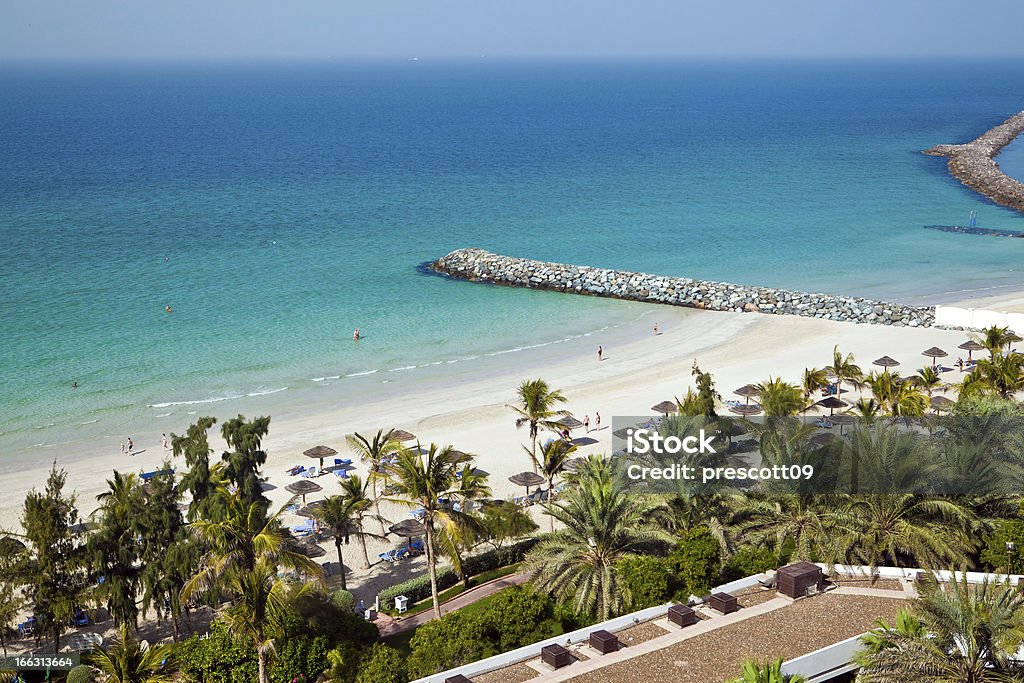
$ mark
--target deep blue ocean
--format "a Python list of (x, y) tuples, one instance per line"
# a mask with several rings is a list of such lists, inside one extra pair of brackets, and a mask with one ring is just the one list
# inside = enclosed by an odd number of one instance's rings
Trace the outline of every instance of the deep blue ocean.
[[(952, 299), (1024, 284), (1024, 241), (927, 231), (925, 224), (963, 224), (974, 209), (982, 226), (1024, 230), (1024, 216), (993, 205), (947, 177), (944, 160), (919, 154), (933, 144), (966, 141), (1024, 107), (1024, 62), (649, 63), (419, 63), (195, 65), (0, 65), (0, 453), (59, 443), (78, 431), (111, 437), (145, 420), (178, 419), (224, 401), (224, 411), (259, 412), (261, 396), (336, 387), (329, 401), (347, 401), (346, 381), (379, 388), (486, 372), (486, 358), (507, 358), (504, 351), (571, 338), (636, 318), (638, 308), (616, 302), (472, 285), (424, 275), (416, 266), (459, 247), (474, 246), (514, 255), (740, 282), (918, 301)], [(1024, 177), (1024, 149), (1019, 142), (999, 160)], [(366, 335), (358, 345), (350, 340), (356, 326)]]

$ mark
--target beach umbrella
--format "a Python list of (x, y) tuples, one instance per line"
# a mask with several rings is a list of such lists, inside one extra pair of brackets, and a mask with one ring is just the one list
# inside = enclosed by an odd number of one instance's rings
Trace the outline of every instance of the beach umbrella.
[(319, 545), (311, 543), (299, 542), (294, 545), (295, 550), (300, 553), (309, 558), (318, 558), (326, 555), (327, 551)]
[(614, 437), (624, 440), (628, 439), (633, 428), (621, 428), (612, 432)]
[(948, 398), (941, 396), (935, 396), (930, 399), (930, 405), (936, 413), (943, 411), (949, 411), (954, 406), (956, 402)]
[(327, 446), (318, 445), (303, 452), (303, 455), (319, 461), (319, 466), (322, 471), (323, 465), (324, 458), (332, 457), (337, 455), (337, 451)]
[(572, 416), (566, 416), (558, 420), (558, 424), (560, 424), (570, 430), (576, 429), (583, 426), (583, 423), (574, 417)]
[(849, 404), (834, 396), (830, 396), (817, 402), (815, 405), (824, 408), (828, 408), (830, 412), (830, 417), (833, 416), (835, 409), (839, 409), (847, 407)]
[(838, 414), (829, 416), (829, 420), (840, 427), (840, 437), (843, 433), (843, 427), (857, 422), (859, 418), (853, 415), (845, 414)]
[(761, 412), (762, 410), (761, 406), (757, 404), (744, 404), (746, 405), (730, 406), (729, 409), (732, 412), (745, 417), (755, 415)]
[(401, 442), (407, 442), (416, 440), (416, 437), (410, 432), (400, 429), (392, 429), (389, 433), (389, 437), (394, 440)]
[(306, 479), (302, 479), (297, 481), (290, 483), (285, 487), (287, 491), (295, 495), (300, 495), (304, 506), (306, 502), (306, 494), (315, 493), (323, 490), (320, 485), (312, 481)]
[(900, 362), (887, 355), (873, 361), (873, 364), (881, 367), (888, 368), (899, 366)]
[(749, 404), (749, 399), (754, 396), (758, 396), (760, 392), (757, 387), (751, 384), (747, 384), (734, 391), (734, 394), (744, 397), (746, 404)]
[(931, 357), (933, 361), (933, 367), (935, 367), (937, 358), (944, 357), (948, 356), (948, 353), (938, 347), (934, 346), (922, 352), (922, 356)]
[(526, 487), (526, 495), (529, 496), (529, 487), (542, 485), (546, 481), (544, 477), (531, 471), (527, 471), (512, 475), (509, 479), (510, 482), (517, 485), (521, 485)]
[(673, 413), (677, 412), (678, 408), (677, 404), (675, 402), (666, 400), (652, 406), (651, 410), (655, 412), (667, 415)]
[(968, 351), (968, 362), (972, 361), (972, 355), (973, 351), (978, 351), (986, 349), (982, 344), (974, 340), (969, 340), (958, 346), (958, 348)]
[(323, 513), (325, 501), (321, 500), (319, 501), (315, 501), (300, 508), (296, 513), (299, 516), (316, 520), (318, 520)]
[(574, 473), (578, 472), (583, 465), (587, 458), (581, 457), (575, 457), (570, 459), (565, 463), (564, 468), (565, 472)]

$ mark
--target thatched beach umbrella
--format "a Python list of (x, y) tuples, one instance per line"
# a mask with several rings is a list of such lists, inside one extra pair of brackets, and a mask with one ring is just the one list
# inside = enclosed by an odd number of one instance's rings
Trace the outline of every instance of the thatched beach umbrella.
[(744, 404), (746, 405), (730, 406), (729, 410), (734, 413), (745, 417), (759, 414), (762, 410), (761, 406), (757, 404)]
[(416, 437), (410, 432), (400, 429), (393, 429), (388, 433), (389, 438), (399, 442), (407, 442), (416, 440)]
[(557, 422), (566, 428), (570, 430), (576, 429), (583, 426), (583, 423), (574, 417), (572, 416), (566, 416), (557, 421)]
[(319, 467), (322, 471), (324, 458), (332, 457), (337, 455), (337, 451), (327, 446), (322, 445), (318, 445), (303, 452), (303, 455), (319, 461)]
[(326, 555), (327, 551), (318, 544), (300, 542), (295, 544), (296, 551), (311, 559), (321, 557)]
[(532, 486), (537, 486), (542, 485), (546, 481), (544, 477), (531, 471), (517, 473), (508, 478), (510, 482), (517, 485), (521, 485), (526, 487), (526, 495), (529, 496), (529, 488)]
[(830, 417), (833, 416), (835, 409), (841, 409), (847, 407), (849, 404), (834, 396), (830, 396), (817, 402), (815, 405), (824, 408), (828, 408), (830, 412)]
[(582, 457), (574, 457), (565, 462), (564, 469), (565, 471), (571, 473), (577, 473), (586, 461), (586, 458)]
[(855, 423), (860, 419), (854, 415), (846, 414), (838, 414), (829, 416), (829, 420), (840, 427), (840, 436), (842, 436), (844, 427)]
[(408, 546), (411, 550), (411, 545), (412, 539), (422, 537), (425, 533), (425, 528), (422, 522), (412, 519), (407, 519), (393, 525), (388, 529), (389, 533), (408, 539)]
[(323, 512), (325, 505), (325, 501), (321, 500), (319, 501), (315, 501), (300, 508), (296, 513), (299, 516), (316, 520), (319, 520)]
[(621, 428), (612, 432), (614, 437), (624, 440), (628, 439), (634, 428)]
[(974, 340), (969, 340), (959, 345), (958, 348), (968, 351), (968, 362), (971, 362), (972, 356), (973, 351), (980, 351), (986, 349), (983, 345), (978, 342)]
[(873, 361), (873, 364), (885, 368), (889, 368), (899, 366), (900, 362), (887, 355), (884, 356)]
[(306, 494), (315, 493), (323, 490), (320, 485), (307, 479), (302, 479), (297, 481), (290, 483), (285, 487), (287, 491), (295, 495), (301, 495), (303, 506), (306, 502)]
[(747, 384), (734, 391), (734, 394), (744, 397), (746, 404), (749, 404), (750, 397), (757, 396), (761, 393), (760, 392), (757, 387), (751, 384)]
[(935, 367), (937, 358), (944, 357), (948, 356), (948, 353), (938, 347), (934, 346), (922, 352), (922, 356), (931, 357), (933, 361), (933, 368)]
[(651, 407), (652, 411), (666, 415), (677, 412), (678, 408), (677, 404), (675, 402), (665, 400)]
[(933, 410), (937, 413), (944, 411), (950, 411), (956, 402), (946, 397), (940, 396), (935, 396), (930, 399), (930, 404)]

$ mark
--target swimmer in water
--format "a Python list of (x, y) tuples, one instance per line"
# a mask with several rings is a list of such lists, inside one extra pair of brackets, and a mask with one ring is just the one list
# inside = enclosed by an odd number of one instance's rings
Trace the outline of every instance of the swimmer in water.
[(358, 341), (361, 337), (360, 329), (356, 328), (354, 331), (353, 335), (353, 339), (354, 341)]
[(165, 307), (165, 311), (169, 314), (173, 313), (172, 312), (172, 310), (171, 306), (167, 305)]
[(77, 389), (79, 385), (78, 384), (76, 380), (74, 383), (73, 381), (72, 387), (73, 389)]

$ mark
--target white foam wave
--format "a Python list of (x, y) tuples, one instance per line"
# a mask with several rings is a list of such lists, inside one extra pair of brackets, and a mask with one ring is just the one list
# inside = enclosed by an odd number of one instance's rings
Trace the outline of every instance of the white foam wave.
[(85, 425), (94, 424), (98, 422), (100, 420), (97, 418), (92, 420), (78, 423), (81, 425)]
[(436, 366), (440, 365), (444, 363), (444, 361), (437, 361), (433, 362), (427, 363), (417, 366), (423, 368), (427, 367)]
[(335, 375), (333, 376), (327, 376), (314, 378), (313, 377), (311, 381), (315, 382), (320, 383), (324, 382), (328, 380), (336, 380), (342, 377), (339, 375)]
[(365, 371), (361, 372), (346, 374), (345, 377), (356, 377), (370, 375), (374, 374), (379, 371), (375, 369), (373, 370)]
[(175, 401), (152, 404), (147, 404), (147, 407), (158, 409), (179, 406), (198, 405), (215, 403), (242, 398), (244, 394), (233, 394), (226, 396), (206, 399), (185, 401)]
[(157, 414), (153, 417), (159, 418), (171, 416), (174, 414), (173, 411), (171, 412)]
[(412, 365), (408, 365), (410, 366), (406, 366), (390, 369), (389, 368), (388, 372), (394, 372), (414, 369), (418, 366)]
[(517, 347), (510, 349), (502, 350), (485, 354), (488, 357), (492, 357), (522, 351), (524, 347)]
[(283, 388), (271, 389), (265, 389), (259, 390), (246, 394), (247, 397), (255, 397), (269, 395), (286, 391), (289, 387), (281, 387)]

